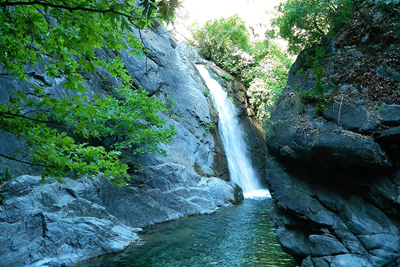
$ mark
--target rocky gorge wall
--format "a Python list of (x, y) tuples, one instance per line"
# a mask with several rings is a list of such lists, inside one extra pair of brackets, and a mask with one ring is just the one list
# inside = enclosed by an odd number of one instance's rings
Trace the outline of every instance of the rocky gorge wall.
[(272, 113), (267, 140), (267, 179), (270, 191), (275, 202), (272, 214), (273, 222), (278, 229), (276, 235), (284, 250), (293, 256), (301, 267), (400, 266), (400, 166), (399, 155), (400, 103), (398, 98), (400, 86), (400, 41), (390, 28), (393, 24), (390, 15), (377, 10), (369, 10), (373, 15), (369, 25), (362, 25), (363, 21), (359, 18), (353, 20), (348, 28), (335, 37), (325, 49), (326, 56), (319, 66), (324, 68), (323, 82), (328, 88), (322, 97), (330, 101), (322, 110), (318, 108), (318, 98), (312, 101), (304, 99), (301, 92), (314, 90), (316, 78), (312, 73), (298, 70), (307, 69), (305, 53), (301, 54), (291, 69), (287, 88)]
[[(218, 127), (218, 115), (206, 93), (207, 89), (194, 66), (195, 63), (212, 64), (201, 59), (195, 50), (185, 43), (177, 44), (162, 26), (157, 24), (151, 29), (142, 30), (143, 43), (149, 50), (148, 58), (138, 58), (129, 54), (129, 49), (120, 53), (128, 72), (134, 80), (135, 86), (142, 86), (150, 93), (168, 104), (169, 114), (159, 114), (177, 129), (178, 133), (172, 142), (160, 146), (169, 153), (167, 157), (156, 154), (142, 154), (124, 160), (132, 168), (130, 182), (122, 188), (114, 186), (105, 177), (70, 179), (65, 177), (65, 183), (61, 184), (49, 177), (44, 184), (40, 182), (34, 167), (0, 157), (0, 173), (4, 174), (9, 171), (13, 179), (1, 185), (2, 193), (5, 197), (0, 206), (0, 266), (62, 266), (69, 265), (101, 255), (120, 251), (138, 240), (141, 228), (158, 223), (191, 215), (211, 213), (226, 205), (239, 202), (243, 198), (240, 186), (227, 182), (229, 175), (224, 151), (219, 139), (218, 130), (208, 132), (206, 126), (210, 123)], [(67, 93), (61, 86), (63, 82), (62, 78), (50, 79), (44, 74), (44, 69), (38, 66), (31, 69), (30, 81), (44, 86), (47, 91), (58, 97)], [(6, 75), (0, 75), (0, 90), (4, 96), (3, 101), (15, 90), (26, 92), (32, 90), (29, 85)], [(0, 131), (0, 153), (7, 155), (17, 149), (24, 151), (24, 143), (11, 135)], [(99, 71), (87, 79), (88, 94), (98, 93), (105, 94), (104, 78)], [(256, 140), (253, 146), (259, 149), (263, 146), (262, 133), (254, 120), (248, 131)], [(110, 51), (98, 51), (103, 58), (112, 58), (114, 54)], [(259, 163), (265, 162), (263, 158), (258, 158)]]

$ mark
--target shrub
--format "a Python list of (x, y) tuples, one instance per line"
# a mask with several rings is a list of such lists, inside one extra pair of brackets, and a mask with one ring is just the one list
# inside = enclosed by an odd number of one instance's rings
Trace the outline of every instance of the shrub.
[(273, 44), (266, 42), (259, 42), (254, 45), (254, 51), (253, 55), (257, 63), (245, 71), (243, 79), (248, 89), (247, 94), (249, 98), (249, 101), (253, 108), (255, 108), (257, 112), (257, 116), (260, 121), (263, 121), (269, 117), (268, 109), (271, 107), (286, 85), (288, 72), (293, 61), (280, 48)]
[(203, 134), (204, 136), (208, 134), (209, 133), (213, 133), (216, 128), (216, 124), (212, 122), (204, 122), (204, 121), (200, 123), (201, 125), (205, 127), (205, 130)]
[(224, 72), (221, 76), (222, 78), (228, 81), (230, 81), (232, 78), (229, 74), (225, 73)]
[(240, 56), (240, 51), (247, 51), (250, 49), (249, 40), (249, 35), (246, 27), (243, 21), (236, 15), (226, 19), (222, 18), (218, 20), (208, 21), (202, 26), (194, 25), (191, 29), (194, 39), (196, 40), (199, 51), (204, 58), (214, 62), (219, 66), (234, 74), (238, 73), (244, 63)]

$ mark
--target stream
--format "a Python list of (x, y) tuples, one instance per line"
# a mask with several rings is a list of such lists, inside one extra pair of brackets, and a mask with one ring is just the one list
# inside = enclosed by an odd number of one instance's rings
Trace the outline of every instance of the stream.
[(157, 225), (146, 229), (140, 234), (144, 241), (119, 254), (100, 258), (76, 266), (83, 267), (146, 267), (163, 266), (186, 267), (206, 267), (210, 266), (225, 267), (247, 266), (258, 267), (293, 267), (297, 266), (290, 256), (282, 251), (275, 237), (275, 231), (270, 225), (269, 213), (272, 201), (269, 197), (260, 199), (245, 199), (243, 203), (227, 208), (223, 208), (215, 214), (189, 217)]
[(292, 267), (297, 266), (290, 256), (282, 251), (275, 237), (275, 232), (270, 225), (269, 213), (273, 202), (267, 189), (262, 188), (249, 156), (245, 137), (235, 106), (229, 98), (227, 93), (204, 66), (196, 66), (207, 85), (213, 102), (219, 113), (219, 131), (227, 158), (231, 182), (237, 183), (242, 187), (245, 199), (241, 204), (222, 209), (212, 215), (194, 216), (157, 225), (146, 229), (141, 235), (143, 240), (124, 252), (113, 256), (104, 257), (76, 266), (83, 267), (120, 267), (124, 266), (137, 267), (170, 266), (179, 267), (205, 267), (209, 266), (228, 267), (243, 266), (266, 267)]

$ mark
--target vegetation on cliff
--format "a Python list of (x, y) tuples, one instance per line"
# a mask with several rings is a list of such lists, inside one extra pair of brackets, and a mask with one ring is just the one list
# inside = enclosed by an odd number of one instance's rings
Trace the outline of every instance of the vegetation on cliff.
[[(278, 8), (279, 16), (272, 22), (275, 30), (268, 32), (274, 37), (280, 36), (288, 41), (288, 52), (301, 58), (303, 62), (301, 67), (293, 66), (294, 74), (313, 81), (311, 88), (302, 86), (300, 79), (298, 85), (291, 88), (298, 88), (296, 95), (304, 102), (314, 104), (319, 114), (337, 98), (350, 102), (359, 101), (389, 104), (400, 103), (399, 91), (396, 84), (400, 77), (400, 53), (396, 48), (400, 38), (400, 13), (398, 0), (351, 0), (339, 1), (289, 0), (282, 2)], [(192, 28), (195, 43), (204, 57), (212, 61), (244, 82), (248, 90), (249, 101), (256, 111), (259, 119), (268, 121), (269, 110), (286, 85), (288, 71), (292, 63), (287, 54), (274, 45), (272, 41), (252, 42), (244, 22), (237, 16), (229, 18), (209, 21), (204, 25)]]
[(363, 20), (367, 22), (371, 20), (371, 13), (363, 12), (363, 8), (372, 6), (395, 13), (399, 13), (400, 11), (398, 6), (400, 2), (397, 0), (343, 0), (326, 1), (304, 0), (289, 0), (279, 5), (278, 10), (280, 14), (274, 21), (274, 25), (278, 26), (279, 30), (279, 35), (289, 41), (289, 51), (297, 53), (306, 48), (329, 41), (329, 36), (333, 36), (345, 27), (350, 25), (350, 21), (353, 16), (358, 14), (358, 20)]
[(289, 51), (296, 54), (303, 50), (300, 56), (304, 61), (302, 69), (294, 68), (295, 73), (312, 78), (314, 82), (313, 90), (301, 91), (300, 96), (306, 101), (315, 101), (319, 112), (325, 109), (328, 104), (336, 99), (341, 102), (361, 101), (375, 107), (383, 103), (389, 104), (400, 103), (400, 94), (396, 84), (400, 79), (400, 52), (398, 48), (400, 43), (400, 9), (398, 0), (369, 0), (323, 1), (289, 0), (279, 6), (280, 16), (274, 21), (279, 29), (279, 35), (289, 41)]
[(257, 116), (261, 122), (269, 117), (267, 110), (269, 108), (285, 86), (287, 78), (288, 71), (292, 62), (289, 56), (275, 44), (267, 40), (261, 41), (253, 41), (245, 24), (237, 15), (235, 15), (226, 19), (222, 18), (218, 20), (208, 21), (203, 26), (195, 25), (192, 29), (194, 39), (194, 43), (203, 57), (214, 62), (220, 67), (227, 71), (243, 82), (248, 89), (247, 91), (250, 103), (257, 112)]
[[(127, 166), (118, 160), (125, 148), (133, 148), (133, 153), (148, 152), (164, 152), (156, 146), (160, 143), (169, 142), (176, 131), (173, 127), (163, 127), (166, 121), (157, 115), (158, 110), (165, 110), (162, 103), (154, 97), (148, 97), (146, 91), (141, 88), (135, 88), (121, 58), (117, 56), (108, 61), (98, 54), (99, 49), (114, 51), (129, 49), (131, 54), (144, 57), (148, 52), (140, 37), (135, 35), (131, 28), (141, 29), (153, 25), (154, 20), (169, 21), (174, 18), (174, 11), (179, 5), (177, 0), (162, 1), (142, 0), (137, 3), (131, 0), (117, 1), (70, 0), (72, 1), (46, 0), (23, 1), (4, 0), (0, 2), (0, 67), (2, 76), (10, 75), (28, 83), (33, 72), (28, 71), (31, 66), (44, 67), (47, 78), (63, 80), (66, 92), (64, 97), (56, 97), (43, 86), (30, 82), (30, 89), (26, 91), (15, 91), (0, 104), (0, 127), (2, 131), (12, 133), (31, 149), (30, 161), (21, 159), (16, 151), (12, 154), (0, 156), (42, 167), (42, 177), (53, 176), (58, 178), (69, 173), (76, 176), (104, 174), (115, 183), (123, 183), (123, 178), (127, 178)], [(87, 95), (87, 76), (100, 71), (103, 77), (103, 82), (112, 87), (103, 95)], [(109, 83), (110, 79), (118, 82)]]

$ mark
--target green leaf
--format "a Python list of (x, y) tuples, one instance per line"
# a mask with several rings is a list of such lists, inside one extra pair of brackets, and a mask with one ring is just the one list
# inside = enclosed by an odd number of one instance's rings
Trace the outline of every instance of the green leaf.
[(75, 83), (71, 82), (72, 81), (68, 81), (64, 83), (63, 86), (65, 86), (67, 90), (71, 90), (75, 89)]
[(86, 92), (86, 88), (82, 85), (78, 83), (77, 85), (77, 89), (78, 91), (83, 93)]

